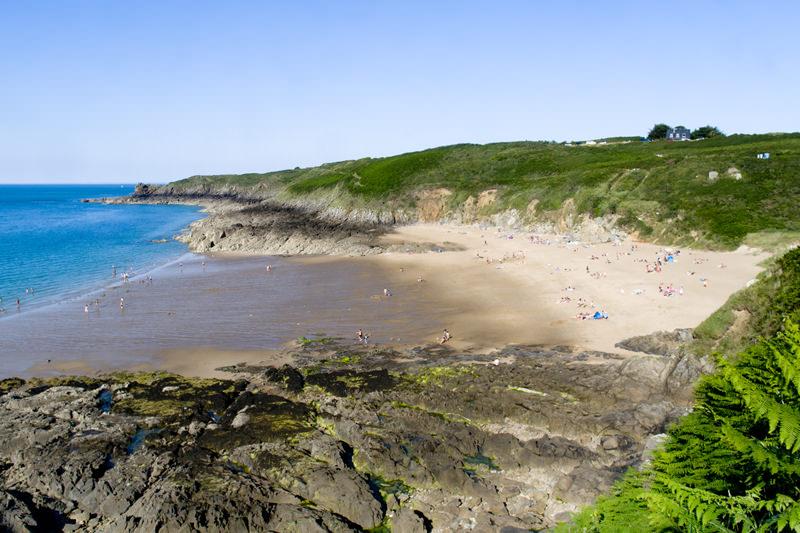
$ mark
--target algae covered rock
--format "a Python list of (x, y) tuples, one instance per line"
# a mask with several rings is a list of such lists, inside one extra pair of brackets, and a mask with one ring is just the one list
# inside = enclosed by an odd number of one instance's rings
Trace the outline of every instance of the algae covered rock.
[[(415, 531), (450, 530), (511, 531), (547, 528), (593, 498), (629, 466), (639, 464), (652, 437), (688, 408), (678, 386), (694, 376), (692, 363), (673, 355), (583, 353), (566, 347), (512, 346), (491, 354), (462, 353), (439, 345), (398, 350), (323, 344), (289, 349), (294, 366), (253, 365), (225, 367), (236, 379), (196, 379), (158, 372), (140, 373), (123, 372), (100, 376), (0, 381), (0, 530), (167, 531)], [(646, 340), (656, 351), (673, 338)]]

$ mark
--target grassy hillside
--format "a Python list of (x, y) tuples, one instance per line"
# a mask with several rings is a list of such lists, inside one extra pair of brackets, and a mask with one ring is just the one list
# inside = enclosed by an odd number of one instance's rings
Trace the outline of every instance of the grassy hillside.
[[(540, 142), (518, 142), (481, 145), (454, 145), (378, 159), (365, 159), (326, 164), (318, 167), (257, 174), (191, 177), (171, 184), (179, 189), (201, 185), (265, 186), (291, 196), (329, 193), (351, 204), (414, 208), (416, 191), (444, 187), (454, 192), (449, 198), (450, 208), (457, 208), (467, 197), (495, 187), (499, 190), (498, 201), (483, 214), (514, 208), (537, 217), (549, 217), (571, 197), (578, 212), (596, 215), (619, 214), (621, 225), (651, 240), (680, 243), (696, 242), (728, 248), (741, 244), (750, 233), (762, 243), (776, 239), (774, 233), (800, 232), (800, 218), (797, 207), (800, 196), (800, 134), (774, 134), (766, 135), (738, 135), (692, 142), (626, 142), (581, 146)], [(773, 156), (768, 160), (758, 160), (755, 154), (767, 151)], [(740, 180), (726, 171), (733, 167), (742, 175)], [(709, 171), (719, 172), (717, 180), (709, 180)], [(535, 209), (527, 211), (531, 200), (538, 200)]]

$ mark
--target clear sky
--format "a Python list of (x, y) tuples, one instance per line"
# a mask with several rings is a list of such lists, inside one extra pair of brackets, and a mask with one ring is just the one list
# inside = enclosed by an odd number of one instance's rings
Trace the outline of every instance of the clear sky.
[(294, 1), (272, 2), (134, 1), (0, 1), (0, 182), (162, 182), (197, 174), (263, 171), (369, 156), (380, 156), (453, 143), (531, 139), (566, 140), (645, 133), (657, 121), (694, 127), (710, 123), (729, 133), (800, 130), (800, 2), (710, 1), (617, 2), (519, 1)]

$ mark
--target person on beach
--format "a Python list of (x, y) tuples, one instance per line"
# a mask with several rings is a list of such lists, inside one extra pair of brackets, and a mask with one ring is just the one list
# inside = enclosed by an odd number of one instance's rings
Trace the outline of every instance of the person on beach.
[(272, 270), (272, 266), (268, 264), (266, 268), (267, 272), (271, 272)]
[(443, 334), (440, 341), (440, 344), (443, 344), (449, 341), (452, 337), (448, 330), (449, 329), (444, 328)]
[(384, 288), (384, 296), (389, 297), (393, 296), (392, 295), (392, 293), (390, 289), (386, 288)]
[(89, 312), (89, 307), (87, 303), (84, 307), (84, 311), (87, 315)]
[(124, 299), (122, 296), (120, 299), (119, 307), (120, 305), (120, 310), (124, 310), (125, 305), (124, 303)]

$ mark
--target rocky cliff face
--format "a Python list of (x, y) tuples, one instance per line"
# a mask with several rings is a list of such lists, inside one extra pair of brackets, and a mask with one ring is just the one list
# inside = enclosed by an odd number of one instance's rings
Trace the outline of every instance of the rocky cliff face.
[(199, 380), (164, 374), (113, 374), (109, 376), (0, 381), (0, 529), (15, 531), (200, 531), (358, 531), (383, 526), (399, 532), (452, 531), (516, 531), (546, 528), (603, 492), (626, 467), (642, 462), (644, 451), (667, 424), (685, 411), (696, 360), (686, 355), (675, 365), (675, 354), (620, 357), (616, 355), (517, 345), (490, 355), (463, 354), (440, 346), (392, 350), (331, 344), (327, 341), (309, 343), (292, 351), (293, 367), (230, 366), (231, 380)]
[(343, 206), (339, 197), (317, 196), (302, 198), (287, 196), (266, 186), (245, 187), (201, 185), (187, 188), (176, 188), (173, 184), (157, 187), (138, 184), (132, 197), (106, 200), (116, 202), (178, 203), (200, 204), (206, 207), (210, 216), (193, 224), (180, 238), (195, 252), (228, 252), (273, 255), (323, 254), (336, 255), (369, 255), (383, 251), (376, 238), (394, 225), (421, 222), (481, 223), (512, 229), (549, 233), (572, 234), (576, 239), (588, 242), (601, 242), (625, 236), (616, 226), (614, 217), (594, 218), (576, 213), (574, 203), (568, 201), (556, 212), (537, 215), (535, 199), (524, 213), (515, 209), (497, 210), (498, 189), (489, 189), (456, 205), (451, 203), (452, 191), (443, 188), (419, 191), (414, 198), (413, 207), (402, 207), (395, 203)]

